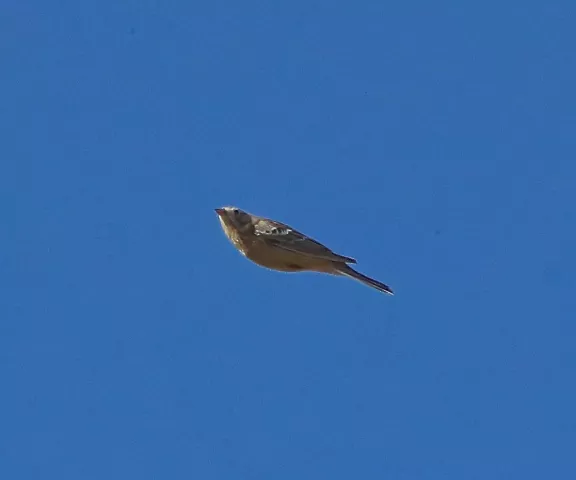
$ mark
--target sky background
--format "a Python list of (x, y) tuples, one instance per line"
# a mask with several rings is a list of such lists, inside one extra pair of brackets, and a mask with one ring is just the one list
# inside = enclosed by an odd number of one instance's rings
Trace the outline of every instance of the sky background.
[[(0, 116), (0, 477), (7, 480), (242, 479), (576, 479), (576, 82), (574, 2), (335, 1), (245, 2), (136, 1), (60, 2), (4, 0), (0, 17), (1, 101)], [(389, 297), (349, 279), (310, 274), (282, 274), (257, 267), (237, 253), (223, 235), (213, 208), (231, 204), (287, 223), (343, 254), (357, 258), (359, 270), (392, 286), (397, 296)]]

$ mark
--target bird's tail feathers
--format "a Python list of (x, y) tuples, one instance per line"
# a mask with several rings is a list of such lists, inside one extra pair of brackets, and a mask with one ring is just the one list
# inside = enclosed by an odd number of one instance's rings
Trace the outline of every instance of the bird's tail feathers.
[(385, 284), (369, 277), (355, 270), (347, 265), (343, 264), (337, 266), (338, 272), (343, 275), (357, 280), (363, 283), (387, 294), (394, 295), (394, 294), (391, 288)]

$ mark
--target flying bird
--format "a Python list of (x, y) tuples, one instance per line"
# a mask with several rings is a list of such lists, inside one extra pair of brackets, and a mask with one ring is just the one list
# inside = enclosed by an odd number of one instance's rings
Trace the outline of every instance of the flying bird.
[(278, 271), (291, 272), (313, 271), (350, 277), (378, 290), (393, 295), (391, 288), (385, 284), (362, 274), (348, 265), (357, 263), (355, 259), (337, 254), (320, 243), (285, 224), (269, 219), (256, 216), (231, 205), (215, 209), (225, 234), (235, 247), (246, 257), (261, 266)]

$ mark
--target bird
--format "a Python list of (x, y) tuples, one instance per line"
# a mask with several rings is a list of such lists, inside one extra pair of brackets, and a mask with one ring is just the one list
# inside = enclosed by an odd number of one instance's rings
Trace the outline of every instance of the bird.
[(388, 285), (367, 276), (353, 269), (349, 264), (357, 264), (356, 260), (336, 253), (317, 241), (285, 224), (274, 220), (254, 215), (233, 206), (225, 206), (215, 209), (224, 232), (227, 237), (240, 253), (258, 265), (274, 270), (285, 272), (297, 272), (310, 271), (350, 277), (382, 292), (393, 295), (393, 291)]

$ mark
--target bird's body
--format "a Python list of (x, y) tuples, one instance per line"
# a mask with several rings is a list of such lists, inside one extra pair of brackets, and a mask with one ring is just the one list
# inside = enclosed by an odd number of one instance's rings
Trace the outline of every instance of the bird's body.
[(288, 251), (283, 252), (280, 260), (277, 253), (266, 248), (260, 248), (256, 246), (245, 252), (245, 256), (257, 264), (264, 267), (280, 271), (288, 272), (309, 271), (316, 271), (320, 272), (331, 273), (331, 266), (325, 262), (318, 262), (315, 258), (306, 257), (296, 253)]
[(252, 215), (235, 207), (223, 207), (216, 210), (223, 229), (226, 235), (236, 248), (245, 256), (258, 265), (271, 269), (286, 272), (292, 272), (311, 271), (348, 276), (386, 293), (393, 294), (392, 290), (386, 285), (362, 274), (351, 268), (348, 263), (356, 263), (355, 259), (337, 254), (318, 242), (286, 225), (276, 221)]

